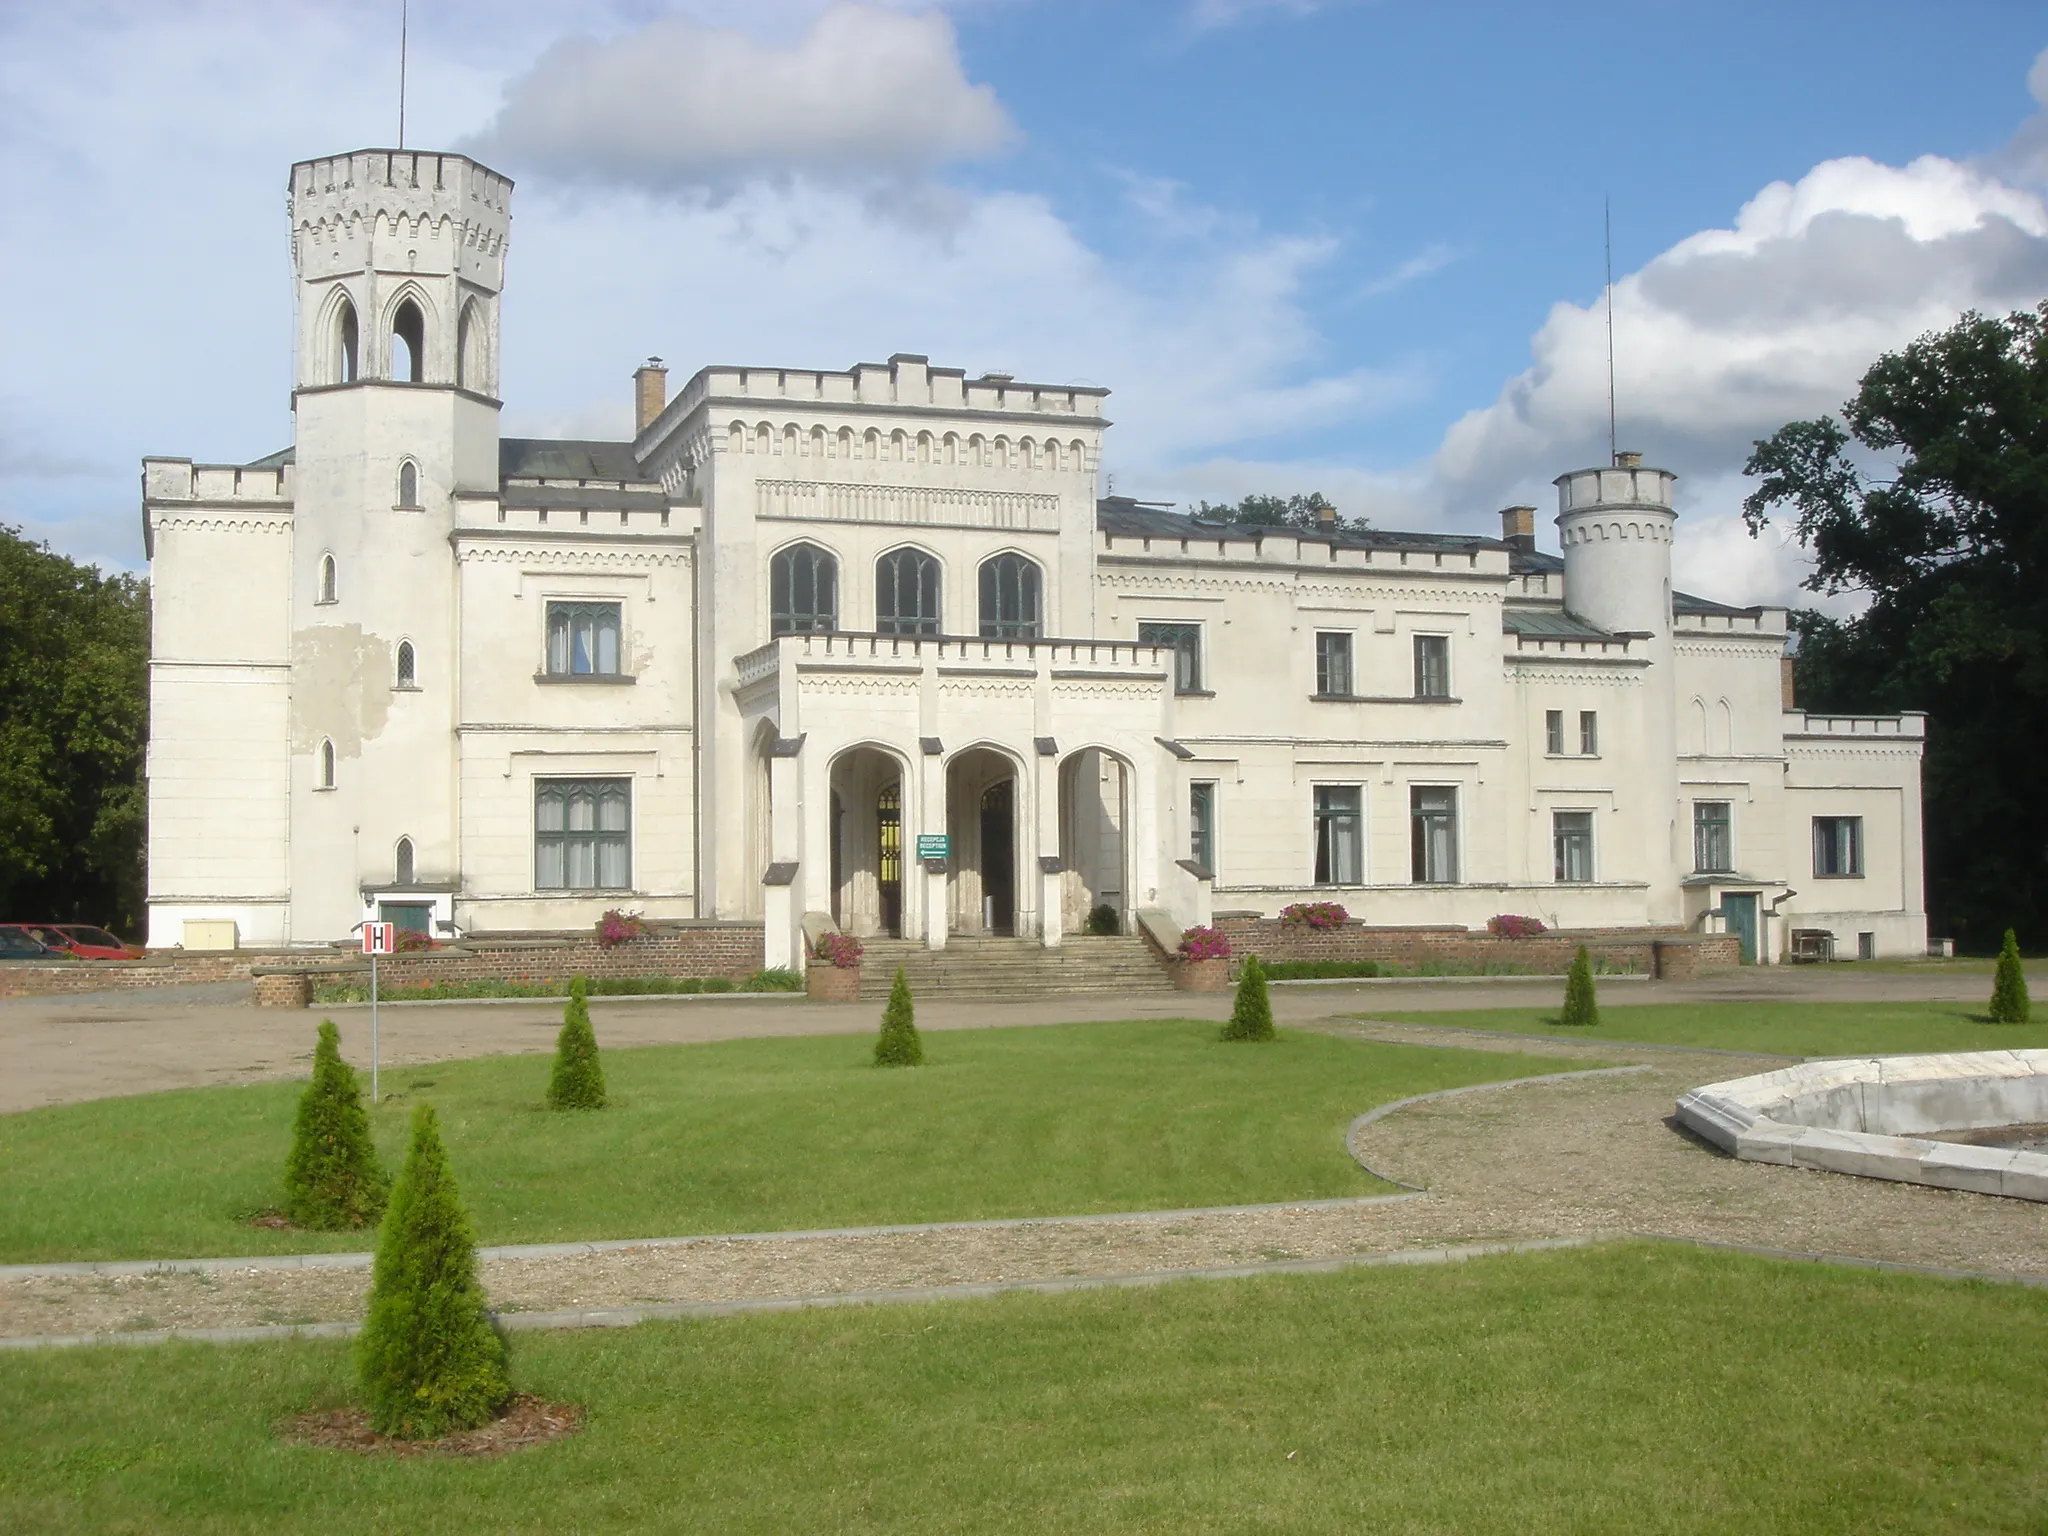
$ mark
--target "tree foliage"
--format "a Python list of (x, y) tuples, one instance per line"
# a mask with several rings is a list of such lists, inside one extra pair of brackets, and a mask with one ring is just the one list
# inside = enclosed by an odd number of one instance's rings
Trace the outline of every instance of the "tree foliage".
[(1264, 967), (1258, 955), (1250, 955), (1242, 963), (1235, 993), (1233, 1011), (1222, 1032), (1222, 1039), (1229, 1041), (1271, 1041), (1274, 1037), (1274, 1027)]
[(143, 898), (142, 846), (146, 803), (142, 772), (147, 726), (148, 591), (145, 580), (78, 564), (0, 524), (0, 912), (24, 919), (77, 920), (139, 933)]
[(2015, 931), (2008, 929), (2004, 936), (1997, 964), (1988, 1012), (1992, 1021), (2002, 1023), (2027, 1023), (2030, 1018), (2030, 999)]
[(1596, 991), (1589, 954), (1585, 945), (1579, 945), (1568, 972), (1560, 1025), (1579, 1027), (1593, 1027), (1599, 1023)]
[(336, 1230), (360, 1227), (375, 1219), (385, 1207), (389, 1182), (378, 1163), (356, 1074), (340, 1055), (337, 1028), (330, 1019), (319, 1026), (312, 1077), (299, 1102), (286, 1169), (286, 1213), (297, 1226), (315, 1230)]
[(882, 1017), (874, 1051), (874, 1065), (879, 1066), (918, 1066), (923, 1064), (921, 1039), (915, 1025), (913, 997), (904, 971), (900, 965), (896, 971)]
[(557, 1049), (547, 1096), (549, 1108), (559, 1110), (604, 1108), (607, 1096), (606, 1085), (588, 1007), (588, 980), (580, 975), (572, 979), (563, 1025), (558, 1035)]
[(383, 1434), (411, 1439), (430, 1438), (489, 1422), (510, 1396), (504, 1342), (492, 1323), (477, 1274), (474, 1232), (450, 1171), (433, 1107), (423, 1104), (414, 1111), (411, 1148), (380, 1233), (364, 1325), (356, 1350), (373, 1429)]
[(1316, 532), (1362, 533), (1372, 526), (1366, 518), (1337, 515), (1333, 521), (1325, 521), (1323, 515), (1337, 510), (1319, 491), (1285, 497), (1266, 494), (1251, 494), (1234, 504), (1199, 503), (1193, 515), (1206, 521), (1228, 523), (1241, 526), (1286, 528)]
[(1821, 711), (1927, 710), (1931, 719), (1924, 777), (1928, 895), (1933, 922), (1965, 947), (1987, 952), (2011, 920), (2029, 946), (2048, 940), (2048, 800), (2038, 790), (2040, 744), (2048, 733), (2048, 302), (2037, 309), (1992, 319), (1974, 313), (1875, 362), (1840, 417), (1789, 423), (1754, 446), (1746, 471), (1760, 482), (1743, 506), (1753, 535), (1783, 511), (1815, 563), (1804, 584), (1817, 593), (1867, 595), (1868, 607), (1848, 620), (1805, 611), (1794, 616), (1800, 704)]

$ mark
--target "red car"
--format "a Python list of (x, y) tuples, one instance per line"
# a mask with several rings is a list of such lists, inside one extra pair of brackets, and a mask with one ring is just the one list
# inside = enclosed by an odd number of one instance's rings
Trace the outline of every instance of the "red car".
[(142, 958), (144, 953), (139, 947), (126, 943), (107, 931), (89, 925), (28, 923), (0, 925), (24, 934), (56, 953), (80, 959), (132, 960)]

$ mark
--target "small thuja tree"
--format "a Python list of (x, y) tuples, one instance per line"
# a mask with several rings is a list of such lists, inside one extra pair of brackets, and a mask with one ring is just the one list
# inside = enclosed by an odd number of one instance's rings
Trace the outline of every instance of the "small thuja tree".
[(588, 980), (579, 975), (572, 980), (547, 1096), (550, 1109), (600, 1109), (606, 1104), (606, 1087), (587, 1002)]
[(1998, 960), (1989, 1008), (1989, 1017), (1994, 1023), (2026, 1023), (2030, 1016), (2030, 999), (2014, 930), (2009, 928), (2005, 932)]
[(433, 1107), (422, 1104), (414, 1112), (411, 1147), (380, 1233), (364, 1327), (356, 1349), (372, 1427), (381, 1434), (410, 1439), (432, 1438), (489, 1422), (510, 1397), (505, 1346), (487, 1310), (477, 1273), (473, 1230), (450, 1171)]
[(1560, 1024), (1568, 1026), (1595, 1026), (1598, 1022), (1597, 1000), (1590, 958), (1585, 946), (1580, 944), (1568, 973)]
[(384, 1209), (389, 1182), (377, 1161), (355, 1071), (340, 1057), (337, 1028), (330, 1020), (320, 1024), (311, 1079), (299, 1102), (285, 1176), (287, 1214), (297, 1226), (318, 1230), (358, 1228), (374, 1220)]
[(923, 1064), (921, 1040), (915, 1025), (913, 1000), (904, 970), (899, 966), (896, 971), (888, 1000), (883, 1013), (874, 1053), (874, 1065), (879, 1066), (917, 1066)]
[(1257, 955), (1246, 957), (1240, 970), (1232, 1015), (1222, 1031), (1223, 1040), (1268, 1041), (1274, 1039), (1274, 1027), (1264, 967)]

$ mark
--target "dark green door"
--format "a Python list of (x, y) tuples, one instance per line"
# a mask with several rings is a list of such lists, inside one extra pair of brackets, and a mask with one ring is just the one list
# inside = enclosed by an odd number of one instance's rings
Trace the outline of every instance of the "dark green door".
[(1724, 894), (1721, 905), (1729, 930), (1739, 936), (1742, 964), (1756, 964), (1758, 957), (1758, 896), (1754, 893)]

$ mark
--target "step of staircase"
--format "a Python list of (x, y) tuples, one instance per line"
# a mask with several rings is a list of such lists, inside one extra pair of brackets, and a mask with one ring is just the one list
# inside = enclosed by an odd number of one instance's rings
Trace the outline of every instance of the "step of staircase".
[(1140, 937), (1081, 937), (1065, 939), (1052, 950), (1031, 939), (955, 937), (937, 952), (914, 940), (865, 939), (860, 997), (885, 1000), (899, 965), (915, 996), (965, 996), (1024, 998), (1043, 993), (1161, 993), (1173, 990), (1169, 973)]

